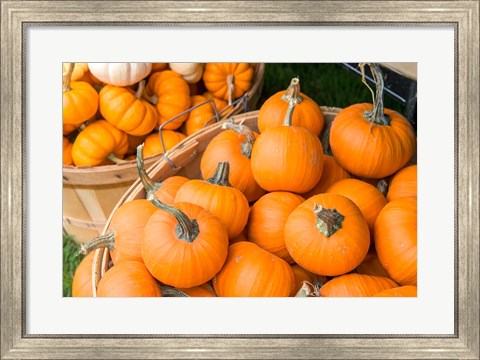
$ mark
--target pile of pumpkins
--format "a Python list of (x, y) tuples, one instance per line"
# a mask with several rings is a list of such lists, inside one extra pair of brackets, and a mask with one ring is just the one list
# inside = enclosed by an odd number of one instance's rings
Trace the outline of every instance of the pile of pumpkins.
[(80, 253), (87, 254), (76, 271), (73, 282), (73, 296), (92, 296), (92, 274), (93, 248), (108, 247), (113, 265), (104, 275), (98, 284), (96, 296), (219, 296), (224, 297), (299, 296), (317, 297), (338, 296), (417, 296), (417, 167), (414, 161), (416, 150), (416, 133), (404, 115), (383, 107), (383, 79), (379, 64), (369, 64), (378, 87), (372, 103), (354, 104), (339, 111), (329, 127), (330, 154), (325, 153), (319, 137), (326, 126), (321, 107), (300, 90), (299, 78), (293, 78), (287, 90), (278, 92), (263, 103), (258, 113), (258, 133), (244, 125), (225, 122), (223, 130), (210, 141), (200, 161), (201, 179), (172, 176), (159, 183), (149, 178), (143, 166), (145, 144), (137, 146), (137, 164), (147, 198), (125, 202), (114, 213), (107, 233), (83, 245)]
[(82, 166), (97, 166), (106, 165), (134, 159), (136, 146), (145, 142), (145, 156), (153, 156), (163, 153), (188, 136), (207, 126), (216, 122), (220, 116), (231, 110), (235, 101), (239, 99), (252, 87), (256, 64), (244, 63), (69, 63), (64, 63), (63, 68), (63, 165)]

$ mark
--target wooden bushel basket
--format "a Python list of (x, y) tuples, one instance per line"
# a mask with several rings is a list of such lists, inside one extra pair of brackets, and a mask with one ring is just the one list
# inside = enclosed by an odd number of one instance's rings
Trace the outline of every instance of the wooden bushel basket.
[[(63, 166), (63, 222), (64, 232), (72, 236), (76, 242), (83, 243), (101, 234), (113, 209), (120, 199), (132, 185), (138, 177), (135, 159), (118, 164), (92, 167)], [(265, 67), (265, 63), (257, 63), (252, 88), (248, 91), (243, 99), (232, 104), (230, 108), (221, 114), (220, 120), (256, 108), (263, 86)], [(162, 155), (145, 158), (145, 169), (158, 162), (162, 163)], [(215, 124), (205, 129), (217, 126)]]
[[(210, 141), (221, 132), (223, 123), (231, 121), (237, 124), (244, 124), (253, 130), (258, 132), (257, 121), (258, 115), (258, 111), (254, 111), (234, 116), (228, 120), (224, 120), (218, 123), (208, 127), (185, 139), (156, 161), (154, 165), (147, 169), (148, 176), (157, 182), (161, 182), (167, 178), (174, 175), (179, 175), (184, 176), (190, 179), (201, 179), (200, 164), (202, 155)], [(100, 248), (95, 251), (92, 267), (92, 284), (93, 296), (96, 297), (96, 290), (98, 283), (103, 275), (110, 268), (110, 257), (108, 248)], [(118, 207), (125, 203), (135, 199), (145, 198), (145, 191), (140, 179), (137, 179), (123, 195), (116, 205), (105, 226), (103, 233), (107, 233), (112, 215)], [(321, 107), (325, 120), (325, 126), (322, 135), (322, 143), (328, 142), (328, 134), (329, 126), (337, 114), (342, 109), (330, 107)]]

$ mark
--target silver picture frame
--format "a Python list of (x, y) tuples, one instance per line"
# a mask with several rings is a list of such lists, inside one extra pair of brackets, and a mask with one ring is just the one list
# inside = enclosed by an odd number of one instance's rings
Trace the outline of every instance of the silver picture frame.
[[(479, 344), (479, 253), (480, 234), (479, 189), (479, 127), (480, 123), (479, 98), (479, 1), (259, 1), (34, 1), (5, 1), (1, 0), (1, 124), (0, 128), (1, 204), (1, 287), (0, 291), (1, 359), (67, 359), (258, 358), (400, 359), (478, 359), (480, 355)], [(311, 25), (365, 25), (370, 26), (410, 24), (415, 25), (450, 25), (455, 27), (456, 62), (455, 67), (455, 115), (456, 119), (455, 166), (455, 227), (456, 244), (455, 265), (455, 333), (450, 336), (421, 334), (417, 336), (379, 335), (325, 336), (291, 335), (260, 335), (250, 336), (220, 335), (138, 336), (102, 335), (98, 336), (28, 335), (25, 329), (25, 236), (25, 98), (25, 28), (32, 24), (59, 25), (72, 23), (107, 24), (183, 24), (236, 24), (288, 26), (292, 24)]]

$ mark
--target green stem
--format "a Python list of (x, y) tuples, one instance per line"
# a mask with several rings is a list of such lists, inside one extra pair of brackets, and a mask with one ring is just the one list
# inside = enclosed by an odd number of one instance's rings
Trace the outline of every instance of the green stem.
[(185, 241), (191, 243), (196, 239), (199, 234), (199, 227), (197, 222), (195, 219), (191, 219), (184, 213), (180, 210), (172, 206), (166, 204), (160, 201), (154, 194), (150, 194), (147, 199), (151, 202), (158, 208), (174, 216), (177, 221), (177, 225), (175, 230), (175, 234), (177, 238)]
[(232, 186), (229, 182), (229, 174), (230, 166), (228, 162), (220, 162), (218, 165), (214, 174), (212, 177), (205, 180), (206, 182), (217, 185), (232, 187)]
[(365, 119), (375, 124), (388, 126), (391, 122), (390, 117), (384, 113), (384, 105), (383, 101), (384, 85), (383, 75), (379, 65), (375, 63), (371, 63), (373, 64), (368, 64), (370, 68), (375, 82), (376, 88), (373, 104), (373, 107), (371, 111), (366, 111), (364, 114)]
[(248, 127), (244, 125), (236, 124), (231, 122), (227, 122), (222, 125), (222, 129), (232, 130), (239, 134), (244, 136), (245, 140), (241, 144), (241, 153), (248, 158), (250, 158), (253, 145), (255, 141), (255, 137), (253, 131)]
[(167, 297), (188, 297), (190, 296), (181, 291), (175, 288), (168, 286), (162, 285), (161, 288), (162, 296)]
[(146, 171), (144, 166), (143, 155), (143, 150), (144, 144), (142, 144), (137, 147), (136, 161), (138, 174), (145, 190), (146, 194), (146, 198), (155, 193), (163, 184), (158, 182), (153, 181), (148, 175)]
[(91, 251), (100, 248), (102, 248), (107, 247), (111, 252), (114, 248), (115, 239), (115, 235), (113, 231), (109, 231), (107, 234), (101, 235), (81, 245), (81, 247), (78, 254), (85, 255), (87, 254)]
[(334, 209), (327, 209), (316, 203), (315, 202), (313, 211), (317, 217), (316, 227), (325, 237), (329, 237), (336, 233), (340, 229), (342, 228), (342, 223), (345, 217)]
[(289, 104), (292, 100), (293, 101), (298, 104), (299, 103), (303, 101), (303, 99), (301, 95), (300, 86), (300, 81), (298, 77), (296, 77), (292, 79), (290, 84), (286, 91), (286, 92), (281, 98)]
[(63, 77), (63, 88), (63, 92), (67, 92), (71, 90), (70, 83), (71, 85), (71, 77), (74, 69), (75, 63), (69, 63), (69, 65), (66, 73)]
[(388, 191), (388, 183), (383, 179), (379, 181), (376, 186), (379, 191), (385, 196), (387, 195)]

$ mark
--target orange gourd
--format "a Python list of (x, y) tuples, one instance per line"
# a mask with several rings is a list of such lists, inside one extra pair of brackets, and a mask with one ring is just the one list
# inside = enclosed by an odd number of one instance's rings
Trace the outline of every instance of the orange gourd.
[(233, 187), (238, 189), (243, 192), (249, 202), (255, 201), (266, 192), (256, 182), (253, 176), (250, 162), (251, 150), (255, 140), (255, 134), (247, 126), (230, 123), (225, 123), (222, 127), (224, 130), (214, 137), (208, 144), (201, 158), (200, 169), (204, 179), (213, 176), (219, 162), (226, 161), (230, 163), (230, 168), (229, 181)]
[(144, 262), (151, 274), (162, 283), (179, 288), (187, 288), (201, 285), (212, 279), (215, 274), (221, 269), (227, 256), (228, 244), (228, 236), (224, 227), (218, 218), (198, 205), (187, 203), (176, 203), (174, 207), (162, 203), (152, 196), (151, 201), (159, 208), (150, 218), (145, 228), (141, 249)]
[(289, 296), (292, 292), (295, 285), (295, 277), (290, 265), (283, 260), (250, 242), (238, 242), (229, 246), (227, 258), (224, 265), (218, 274), (216, 274), (212, 281), (215, 291), (219, 296), (228, 297), (270, 297)]
[(376, 96), (373, 104), (358, 104), (352, 105), (340, 111), (335, 118), (331, 126), (329, 139), (332, 152), (337, 161), (350, 173), (359, 177), (378, 179), (391, 175), (403, 167), (412, 157), (416, 148), (416, 138), (412, 126), (404, 116), (397, 112), (389, 109), (385, 109), (383, 105), (383, 80), (379, 64), (372, 64), (371, 68), (376, 82)]
[[(184, 134), (178, 131), (170, 130), (162, 130), (159, 132), (154, 132), (147, 136), (144, 142), (144, 156), (149, 157), (159, 155), (164, 153), (172, 148), (187, 137)], [(163, 145), (162, 141), (161, 136), (163, 139)]]
[(388, 201), (391, 201), (401, 197), (413, 196), (417, 196), (417, 165), (415, 164), (406, 167), (398, 171), (392, 178), (390, 182), (388, 191), (386, 196)]
[(387, 203), (387, 201), (383, 194), (374, 186), (366, 182), (356, 179), (344, 179), (335, 183), (327, 189), (326, 193), (333, 193), (342, 195), (353, 201), (359, 208), (367, 221), (371, 234), (373, 234), (373, 230), (376, 218), (381, 210)]
[(157, 125), (158, 115), (156, 108), (142, 97), (145, 87), (145, 82), (143, 79), (139, 84), (137, 91), (135, 92), (129, 88), (110, 85), (104, 86), (99, 94), (100, 112), (104, 118), (119, 129), (130, 135), (140, 136), (149, 134)]
[(380, 262), (391, 278), (401, 285), (417, 285), (417, 197), (401, 197), (390, 202), (383, 208), (377, 218), (374, 228), (374, 238), (376, 251)]
[(291, 212), (301, 204), (305, 200), (299, 195), (287, 192), (272, 192), (264, 195), (254, 203), (250, 211), (247, 227), (248, 239), (262, 248), (281, 258), (290, 264), (294, 263), (294, 261), (285, 247), (284, 228), (287, 219)]
[(406, 285), (407, 286), (402, 286), (388, 289), (380, 292), (374, 295), (376, 297), (417, 297), (417, 288), (416, 286)]
[(72, 150), (72, 148), (73, 144), (65, 137), (63, 137), (63, 164), (66, 165), (73, 165)]
[[(151, 75), (147, 82), (147, 99), (156, 106), (159, 115), (158, 122), (158, 126), (163, 125), (161, 129), (177, 130), (187, 118), (188, 114), (180, 114), (187, 111), (190, 107), (191, 103), (190, 96), (190, 88), (184, 79), (176, 72), (169, 70), (156, 72)], [(168, 124), (162, 125), (167, 122)]]
[(93, 252), (83, 258), (76, 269), (73, 277), (72, 286), (72, 297), (93, 297), (92, 280), (92, 267), (94, 256)]
[(101, 164), (108, 158), (114, 160), (123, 157), (128, 150), (128, 139), (127, 134), (118, 129), (105, 120), (98, 120), (88, 125), (79, 133), (74, 142), (72, 148), (72, 157), (75, 165), (80, 166), (96, 166)]
[(193, 179), (181, 186), (176, 195), (175, 202), (188, 202), (202, 207), (218, 217), (227, 230), (229, 238), (234, 238), (240, 234), (245, 227), (248, 219), (249, 209), (249, 204), (244, 194), (239, 190), (232, 187), (229, 182), (229, 169), (230, 167), (228, 162), (221, 162), (218, 165), (214, 175), (206, 180)]
[(383, 277), (352, 273), (336, 277), (325, 283), (320, 289), (320, 297), (370, 297), (375, 295), (384, 290), (393, 288), (399, 286), (393, 280)]
[(351, 175), (344, 169), (340, 166), (333, 156), (324, 153), (324, 163), (322, 175), (320, 179), (316, 185), (309, 191), (301, 195), (306, 199), (318, 194), (325, 193), (328, 188), (336, 182), (340, 180), (351, 178)]
[(213, 105), (207, 101), (207, 99), (200, 95), (195, 95), (191, 97), (191, 109), (186, 120), (183, 125), (182, 130), (185, 135), (189, 136), (197, 132), (210, 125), (214, 124), (217, 120), (214, 110)]
[(251, 164), (253, 175), (257, 183), (264, 189), (268, 191), (286, 191), (300, 193), (304, 193), (312, 189), (318, 182), (322, 175), (324, 158), (322, 145), (318, 137), (305, 128), (292, 125), (292, 115), (296, 107), (296, 103), (292, 101), (286, 114), (283, 125), (269, 127), (257, 137), (252, 149)]
[(63, 109), (63, 124), (67, 126), (73, 126), (78, 127), (84, 122), (91, 119), (97, 113), (99, 102), (98, 94), (95, 90), (89, 83), (81, 81), (71, 81), (71, 77), (73, 70), (75, 64), (71, 63), (67, 72), (63, 78), (63, 99), (62, 103)]
[(264, 132), (267, 128), (274, 126), (282, 125), (282, 119), (284, 119), (291, 100), (297, 103), (292, 119), (292, 125), (297, 126), (304, 127), (317, 136), (321, 133), (324, 125), (324, 117), (320, 106), (311, 98), (300, 92), (300, 81), (298, 77), (292, 79), (288, 89), (283, 91), (278, 92), (267, 99), (260, 108), (258, 116), (258, 127), (260, 132)]
[(162, 295), (159, 284), (157, 282), (151, 275), (143, 263), (132, 261), (127, 261), (111, 267), (104, 275), (99, 282), (97, 288), (97, 297), (161, 297)]
[(242, 96), (251, 88), (255, 70), (249, 63), (206, 63), (203, 74), (203, 81), (207, 90), (217, 97), (227, 100), (229, 104)]
[(362, 262), (368, 251), (370, 244), (370, 235), (368, 225), (359, 208), (350, 200), (342, 195), (334, 194), (319, 194), (310, 198), (298, 206), (289, 216), (285, 224), (284, 234), (286, 247), (294, 261), (307, 270), (318, 275), (331, 276), (337, 276), (352, 271)]
[(158, 209), (146, 199), (136, 199), (131, 201), (124, 203), (117, 208), (113, 214), (106, 234), (97, 237), (85, 243), (81, 247), (80, 253), (84, 254), (88, 253), (94, 249), (102, 247), (109, 247), (112, 262), (116, 265), (126, 261), (131, 261), (142, 262), (141, 247), (141, 243), (145, 226), (150, 216)]

